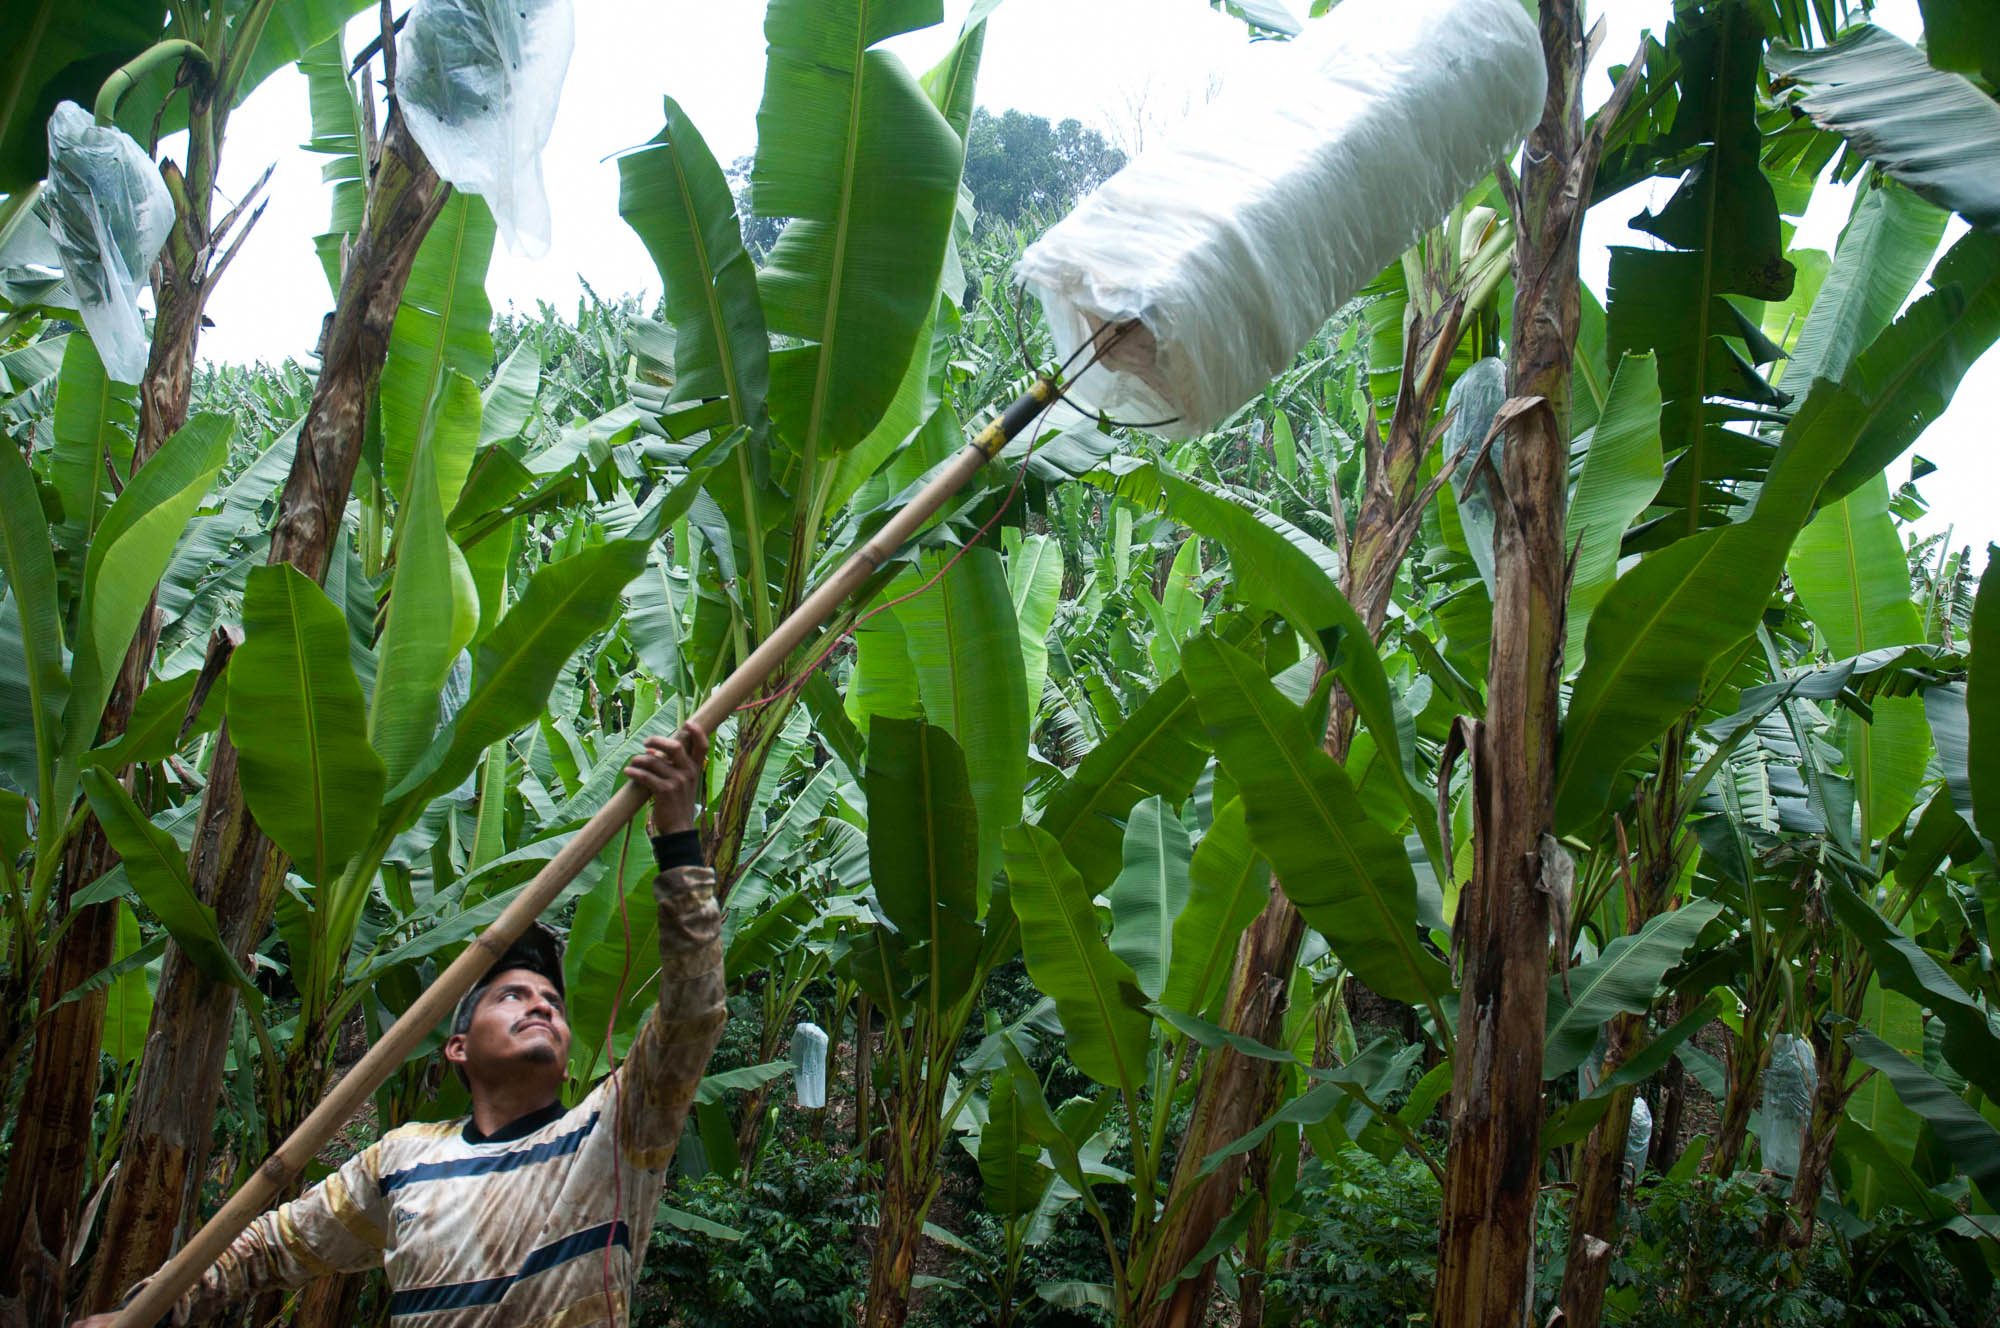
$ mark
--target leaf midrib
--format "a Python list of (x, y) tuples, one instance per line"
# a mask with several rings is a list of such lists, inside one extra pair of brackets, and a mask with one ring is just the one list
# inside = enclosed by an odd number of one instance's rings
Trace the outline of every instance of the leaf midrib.
[(833, 354), (833, 339), (837, 324), (857, 157), (870, 5), (864, 0), (857, 8), (847, 129), (827, 289), (806, 438), (801, 496), (808, 496), (814, 489), (813, 477), (822, 429)]

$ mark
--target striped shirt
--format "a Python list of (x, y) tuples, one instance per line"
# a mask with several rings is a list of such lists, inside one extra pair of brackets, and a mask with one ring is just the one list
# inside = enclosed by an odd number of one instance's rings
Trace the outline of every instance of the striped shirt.
[(382, 1268), (390, 1290), (390, 1322), (398, 1328), (575, 1328), (627, 1322), (628, 1287), (641, 1266), (669, 1163), (725, 1015), (719, 913), (709, 868), (670, 867), (655, 880), (660, 915), (661, 995), (622, 1065), (571, 1109), (553, 1106), (484, 1137), (466, 1120), (395, 1128), (296, 1199), (258, 1217), (174, 1309), (173, 1324), (199, 1323), (250, 1296), (332, 1274)]

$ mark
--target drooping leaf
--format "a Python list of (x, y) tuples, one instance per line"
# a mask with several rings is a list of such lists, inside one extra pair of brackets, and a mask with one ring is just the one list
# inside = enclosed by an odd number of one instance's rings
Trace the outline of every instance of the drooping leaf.
[(386, 781), (383, 763), (366, 740), (367, 707), (347, 657), (345, 616), (310, 578), (288, 563), (253, 570), (247, 584), (244, 603), (245, 637), (229, 664), (229, 728), (239, 756), (245, 797), (260, 828), (287, 854), (308, 883), (328, 885), (374, 830)]
[(1414, 784), (1414, 744), (1397, 719), (1386, 675), (1365, 625), (1338, 587), (1338, 560), (1329, 549), (1282, 518), (1217, 487), (1150, 462), (1116, 466), (1105, 487), (1145, 507), (1163, 512), (1222, 545), (1228, 552), (1238, 594), (1249, 603), (1282, 613), (1294, 628), (1314, 639), (1353, 701), (1356, 711), (1403, 777), (1397, 786), (1428, 845), (1434, 814), (1428, 795)]
[(479, 444), (482, 448), (518, 437), (532, 416), (542, 368), (541, 353), (532, 343), (522, 342), (494, 372), (491, 380), (481, 392), (481, 422)]
[(1582, 472), (1566, 514), (1565, 541), (1577, 549), (1569, 594), (1565, 647), (1565, 673), (1573, 673), (1582, 663), (1588, 624), (1596, 606), (1616, 578), (1620, 544), (1629, 525), (1651, 504), (1663, 477), (1660, 432), (1660, 397), (1657, 371), (1652, 355), (1626, 355), (1614, 374), (1585, 456)]
[(1132, 968), (1140, 989), (1150, 998), (1161, 997), (1171, 967), (1177, 920), (1186, 908), (1191, 890), (1189, 871), (1192, 847), (1188, 833), (1178, 817), (1157, 796), (1138, 802), (1126, 820), (1123, 869), (1106, 893), (1114, 918), (1109, 948)]
[(80, 781), (106, 837), (119, 854), (132, 887), (200, 971), (213, 981), (231, 984), (255, 998), (258, 991), (221, 940), (214, 910), (196, 896), (188, 879), (184, 852), (166, 832), (150, 824), (121, 784), (101, 770), (84, 770)]
[(1858, 356), (1837, 387), (1817, 385), (1785, 432), (1785, 448), (1839, 446), (1846, 458), (1826, 485), (1823, 502), (1846, 495), (1901, 454), (1947, 407), (1967, 370), (2000, 336), (2000, 236), (1973, 232), (1962, 237), (1939, 261), (1931, 276), (1931, 291), (1915, 303)]
[(940, 21), (938, 0), (775, 0), (765, 15), (769, 49), (751, 194), (758, 215), (791, 218), (757, 280), (770, 329), (808, 342), (804, 352), (779, 356), (772, 365), (772, 409), (785, 436), (806, 458), (831, 457), (865, 437), (893, 397), (931, 310), (957, 200), (962, 152), (957, 134), (894, 55), (872, 48), (889, 37)]
[[(1767, 57), (1774, 84), (1803, 88), (1793, 101), (1818, 127), (1845, 137), (1856, 152), (1872, 161), (1885, 173), (1941, 207), (1961, 213), (1974, 226), (1990, 232), (2000, 231), (2000, 105), (1961, 75), (1933, 68), (1920, 51), (1879, 27), (1862, 24), (1823, 48), (1804, 52), (1774, 43)], [(1920, 115), (1908, 114), (1914, 104), (1923, 107)]]
[(1836, 250), (1832, 268), (1813, 301), (1787, 360), (1780, 366), (1785, 390), (1803, 396), (1815, 378), (1841, 379), (1855, 359), (1893, 320), (1935, 254), (1944, 230), (1946, 214), (1905, 189), (1871, 188), (1862, 192)]
[(572, 1030), (571, 1077), (587, 1081), (606, 1068), (604, 1042), (608, 1034), (619, 1055), (637, 1030), (658, 984), (658, 910), (653, 901), (654, 864), (650, 841), (635, 823), (611, 839), (592, 864), (597, 885), (579, 896), (563, 956), (567, 1010)]
[(871, 814), (868, 830), (871, 869), (878, 902), (909, 948), (912, 963), (928, 975), (928, 998), (941, 1006), (952, 1004), (974, 979), (982, 936), (977, 886), (978, 822), (964, 754), (941, 726), (879, 715), (871, 724), (866, 781)]
[[(87, 762), (115, 772), (126, 766), (162, 760), (180, 748), (183, 741), (182, 728), (203, 671), (198, 668), (151, 684), (138, 698), (124, 734), (116, 740), (90, 750)], [(229, 675), (226, 671), (214, 680), (185, 737), (210, 733), (220, 724), (226, 704)]]
[(1010, 827), (1005, 837), (1010, 902), (1019, 920), (1023, 954), (1034, 985), (1054, 999), (1063, 1024), (1070, 1059), (1089, 1077), (1120, 1092), (1132, 1104), (1145, 1080), (1151, 1021), (1131, 968), (1106, 946), (1091, 895), (1052, 835), (1037, 825)]
[(203, 579), (214, 565), (227, 558), (239, 539), (260, 531), (265, 504), (272, 501), (287, 479), (295, 457), (299, 429), (296, 423), (271, 439), (258, 456), (234, 476), (223, 492), (219, 510), (196, 520), (181, 540), (160, 582), (158, 604), (169, 623), (181, 618), (192, 609)]
[(924, 717), (914, 669), (910, 661), (907, 632), (900, 618), (892, 612), (869, 615), (855, 633), (856, 663), (846, 690), (844, 710), (856, 727), (864, 731), (875, 715), (912, 719)]
[(1943, 1152), (1977, 1185), (1989, 1204), (2000, 1198), (2000, 1132), (1972, 1107), (1924, 1069), (1864, 1027), (1846, 1035), (1858, 1059), (1886, 1076), (1905, 1106), (1928, 1123)]
[[(1921, 1120), (1904, 1105), (1885, 1075), (1868, 1075), (1847, 1101), (1847, 1122), (1859, 1122), (1896, 1157), (1913, 1157), (1919, 1144)], [(1900, 1053), (1922, 1059), (1924, 1048), (1924, 1022), (1917, 1004), (1872, 980), (1863, 1001), (1860, 1023)], [(1872, 1218), (1884, 1201), (1885, 1192), (1894, 1188), (1899, 1179), (1891, 1168), (1863, 1166), (1846, 1187), (1848, 1200), (1861, 1215)]]
[(1926, 1008), (1943, 1029), (1942, 1050), (1946, 1060), (1968, 1080), (1993, 1097), (2000, 1097), (2000, 1036), (1996, 1036), (1984, 1011), (1922, 947), (1905, 935), (1843, 883), (1831, 878), (1826, 881), (1828, 901), (1839, 924), (1862, 945), (1875, 967), (1882, 986)]
[(1444, 962), (1424, 946), (1417, 924), (1416, 883), (1400, 836), (1369, 818), (1344, 770), (1321, 750), (1301, 711), (1282, 696), (1250, 657), (1212, 638), (1199, 637), (1183, 653), (1184, 668), (1217, 751), (1241, 792), (1252, 842), (1270, 862), (1287, 895), (1361, 981), (1380, 994), (1412, 1003), (1430, 1002), (1450, 988), (1450, 977)]
[(691, 690), (680, 646), (681, 634), (681, 611), (679, 599), (693, 592), (692, 580), (664, 554), (654, 554), (644, 571), (626, 588), (626, 623), (629, 636), (646, 672), (679, 691)]
[(1246, 1134), (1208, 1155), (1203, 1162), (1203, 1175), (1212, 1172), (1227, 1158), (1252, 1151), (1282, 1125), (1314, 1126), (1363, 1096), (1380, 1105), (1389, 1092), (1400, 1090), (1423, 1053), (1422, 1043), (1414, 1043), (1397, 1049), (1389, 1038), (1378, 1039), (1347, 1065), (1328, 1071), (1315, 1072), (1316, 1084), (1306, 1092), (1294, 1098)]
[(1617, 936), (1595, 960), (1569, 969), (1569, 1000), (1553, 985), (1548, 996), (1548, 1017), (1542, 1077), (1552, 1078), (1572, 1070), (1588, 1056), (1603, 1024), (1618, 1013), (1641, 1013), (1648, 1009), (1667, 972), (1678, 964), (1705, 926), (1720, 913), (1720, 903), (1696, 899), (1650, 920), (1638, 933)]

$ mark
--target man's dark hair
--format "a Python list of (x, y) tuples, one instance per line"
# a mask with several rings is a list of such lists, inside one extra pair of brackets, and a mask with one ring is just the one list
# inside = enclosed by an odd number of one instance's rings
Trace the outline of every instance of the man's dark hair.
[[(548, 979), (556, 989), (559, 999), (566, 999), (562, 959), (562, 945), (548, 928), (537, 922), (515, 941), (459, 1003), (450, 1026), (450, 1035), (462, 1035), (468, 1032), (476, 1009), (483, 997), (506, 972), (525, 969)], [(462, 1065), (453, 1065), (461, 1081), (469, 1085), (469, 1080)]]

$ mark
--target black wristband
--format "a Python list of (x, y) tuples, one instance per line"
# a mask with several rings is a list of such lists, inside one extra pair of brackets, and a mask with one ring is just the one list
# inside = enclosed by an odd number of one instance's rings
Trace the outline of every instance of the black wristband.
[(699, 833), (694, 828), (652, 836), (651, 840), (659, 869), (663, 871), (684, 867), (696, 867), (704, 865)]

